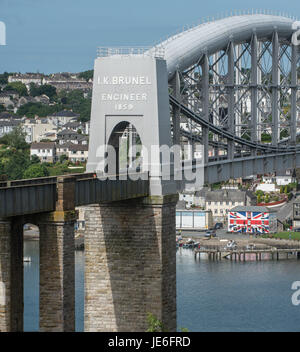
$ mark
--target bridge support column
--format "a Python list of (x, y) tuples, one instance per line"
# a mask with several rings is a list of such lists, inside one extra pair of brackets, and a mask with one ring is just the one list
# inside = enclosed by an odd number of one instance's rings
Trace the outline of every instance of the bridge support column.
[(74, 253), (75, 249), (74, 240), (74, 223), (76, 218), (75, 211), (61, 212), (56, 212), (43, 215), (39, 223), (40, 235), (40, 331), (47, 332), (54, 332), (75, 331), (75, 263)]
[(23, 331), (23, 231), (22, 227), (18, 221), (6, 220), (0, 220), (0, 332), (10, 332)]
[(175, 209), (178, 196), (174, 195), (168, 196), (155, 196), (134, 200), (90, 206), (87, 212), (85, 242), (85, 331), (147, 331), (147, 314), (152, 313), (163, 322), (166, 331), (176, 331), (176, 276)]
[(75, 179), (71, 176), (66, 176), (57, 178), (57, 193), (56, 212), (48, 213), (40, 216), (38, 223), (40, 231), (40, 331), (54, 332), (75, 331), (75, 257), (74, 226), (77, 216), (75, 209)]

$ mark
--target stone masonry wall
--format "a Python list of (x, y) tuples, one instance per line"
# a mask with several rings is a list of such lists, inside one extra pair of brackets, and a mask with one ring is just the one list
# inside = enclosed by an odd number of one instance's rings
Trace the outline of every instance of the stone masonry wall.
[(0, 332), (6, 332), (23, 331), (23, 240), (22, 225), (16, 220), (0, 221)]
[(147, 313), (152, 313), (163, 322), (166, 331), (176, 331), (176, 270), (175, 207), (177, 200), (177, 196), (151, 197), (142, 200), (135, 200), (99, 205), (90, 206), (86, 214), (85, 257), (85, 331), (147, 331)]
[[(63, 221), (59, 219), (64, 213), (60, 214), (47, 214), (47, 218), (42, 220), (39, 224), (40, 234), (40, 331), (54, 332), (71, 331), (75, 331), (75, 278), (74, 255), (74, 220), (69, 221), (66, 219)], [(51, 222), (51, 215), (53, 218)]]

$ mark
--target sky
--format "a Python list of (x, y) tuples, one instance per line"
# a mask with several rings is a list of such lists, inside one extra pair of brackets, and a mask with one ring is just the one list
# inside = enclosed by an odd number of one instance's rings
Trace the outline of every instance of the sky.
[(233, 0), (109, 0), (0, 0), (0, 21), (4, 22), (6, 27), (6, 46), (0, 46), (0, 72), (41, 72), (45, 73), (62, 72), (77, 72), (92, 69), (98, 46), (151, 46), (185, 26), (196, 24), (201, 18), (214, 17), (235, 10), (262, 9), (280, 11), (300, 18), (300, 0), (281, 1), (277, 0), (255, 0), (249, 1)]

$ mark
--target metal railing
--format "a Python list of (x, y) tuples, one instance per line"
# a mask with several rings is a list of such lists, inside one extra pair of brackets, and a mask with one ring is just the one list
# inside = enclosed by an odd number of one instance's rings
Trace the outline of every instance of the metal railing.
[(140, 47), (138, 46), (134, 47), (130, 47), (123, 46), (119, 47), (98, 47), (97, 50), (97, 57), (107, 57), (120, 56), (124, 57), (133, 56), (149, 56), (157, 58), (164, 58), (164, 48), (163, 46), (147, 47)]

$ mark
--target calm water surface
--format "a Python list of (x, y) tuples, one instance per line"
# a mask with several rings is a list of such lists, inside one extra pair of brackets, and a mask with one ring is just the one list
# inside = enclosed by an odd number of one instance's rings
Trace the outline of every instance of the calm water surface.
[[(206, 260), (195, 261), (192, 251), (183, 249), (177, 251), (177, 305), (178, 327), (184, 327), (192, 331), (300, 331), (300, 307), (293, 306), (291, 302), (292, 291), (291, 286), (293, 281), (300, 281), (300, 261), (294, 260), (271, 261), (238, 263), (223, 260), (221, 263), (210, 262)], [(24, 248), (24, 255), (32, 258), (32, 263), (24, 263), (24, 331), (38, 331), (38, 296), (39, 274), (38, 270), (39, 262), (39, 241), (25, 241)], [(84, 252), (76, 252), (75, 258), (76, 264), (75, 274), (76, 294), (76, 331), (83, 331), (84, 293)]]

